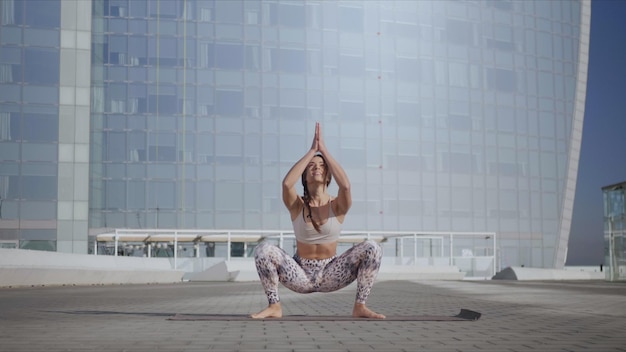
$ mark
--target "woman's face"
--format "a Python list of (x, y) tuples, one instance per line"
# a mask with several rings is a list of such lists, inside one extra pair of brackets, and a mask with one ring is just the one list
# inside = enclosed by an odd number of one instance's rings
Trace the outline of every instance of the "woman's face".
[(327, 168), (325, 162), (323, 158), (319, 156), (314, 156), (311, 160), (308, 165), (306, 171), (306, 175), (307, 183), (316, 182), (322, 183), (326, 184), (328, 182), (327, 177)]

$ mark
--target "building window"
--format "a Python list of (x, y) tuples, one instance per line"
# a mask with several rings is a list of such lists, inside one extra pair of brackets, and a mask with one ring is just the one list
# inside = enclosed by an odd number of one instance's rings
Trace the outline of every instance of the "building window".
[(215, 67), (225, 69), (235, 69), (239, 70), (244, 68), (244, 49), (242, 45), (226, 44), (215, 44)]
[(25, 48), (24, 55), (25, 64), (28, 68), (24, 73), (24, 81), (33, 84), (40, 84), (55, 85), (59, 83), (59, 51), (55, 49), (33, 48)]
[(298, 4), (286, 4), (269, 4), (269, 7), (265, 9), (268, 13), (266, 22), (271, 25), (278, 25), (292, 27), (303, 27), (306, 25), (305, 6)]
[(344, 31), (351, 32), (355, 32), (362, 33), (364, 30), (364, 13), (362, 8), (339, 6), (339, 18), (338, 22), (339, 30)]
[[(60, 28), (60, 11), (61, 1), (37, 0), (22, 1), (14, 2), (13, 0), (9, 0), (6, 8), (10, 11), (11, 3), (14, 3), (13, 8), (15, 11), (15, 20), (16, 24), (23, 24), (31, 27), (40, 28)], [(1, 3), (4, 11), (6, 0)], [(24, 23), (21, 23), (22, 15), (23, 13)]]
[(458, 20), (448, 19), (446, 23), (446, 39), (449, 43), (461, 45), (471, 45), (473, 42), (474, 33), (473, 32), (473, 27), (472, 23), (465, 21)]
[(226, 116), (239, 116), (243, 115), (243, 108), (244, 104), (243, 97), (243, 93), (239, 91), (216, 90), (216, 100), (215, 113), (219, 115)]
[(486, 71), (486, 80), (487, 88), (491, 90), (497, 90), (505, 92), (513, 92), (517, 90), (517, 80), (516, 73), (511, 70), (495, 68), (488, 68)]

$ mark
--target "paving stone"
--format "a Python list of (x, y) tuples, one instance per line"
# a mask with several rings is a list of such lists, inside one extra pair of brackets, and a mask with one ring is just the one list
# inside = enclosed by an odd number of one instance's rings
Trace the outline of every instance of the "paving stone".
[[(483, 313), (479, 320), (471, 322), (373, 321), (173, 321), (166, 319), (176, 313), (195, 314), (247, 314), (261, 310), (267, 302), (259, 283), (189, 283), (154, 285), (125, 285), (8, 288), (0, 289), (0, 352), (41, 351), (49, 352), (64, 351), (326, 351), (600, 351), (626, 351), (626, 336), (623, 332), (626, 320), (626, 283), (610, 283), (602, 281), (536, 282), (488, 281), (381, 281), (376, 284), (367, 303), (371, 308), (387, 315), (456, 315), (462, 307)], [(355, 294), (355, 285), (333, 293), (297, 294), (280, 287), (284, 315), (350, 315)]]

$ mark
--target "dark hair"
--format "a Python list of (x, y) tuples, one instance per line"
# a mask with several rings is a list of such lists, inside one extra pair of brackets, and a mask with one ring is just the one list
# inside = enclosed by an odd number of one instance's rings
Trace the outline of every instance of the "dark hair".
[[(303, 194), (303, 198), (304, 204), (308, 211), (308, 216), (311, 220), (312, 224), (318, 233), (321, 231), (320, 226), (312, 217), (311, 208), (309, 203), (311, 199), (306, 180), (306, 177), (308, 169), (308, 164), (307, 167), (301, 176), (301, 179), (304, 191)], [(313, 157), (319, 156), (324, 162), (325, 168), (326, 186), (330, 186), (329, 185), (332, 179), (332, 176), (328, 167), (326, 163), (326, 159), (321, 154), (317, 154)]]

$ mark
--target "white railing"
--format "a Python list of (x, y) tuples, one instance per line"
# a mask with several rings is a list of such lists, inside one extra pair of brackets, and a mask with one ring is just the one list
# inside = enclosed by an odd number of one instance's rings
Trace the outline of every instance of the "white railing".
[[(173, 257), (173, 268), (178, 269), (178, 257), (208, 257), (209, 251), (213, 251), (211, 256), (215, 256), (216, 245), (220, 243), (224, 255), (218, 256), (230, 261), (233, 256), (233, 244), (237, 244), (237, 249), (241, 252), (235, 257), (247, 257), (255, 244), (263, 240), (275, 241), (277, 245), (289, 252), (295, 252), (295, 237), (292, 230), (234, 230), (230, 229), (218, 230), (144, 229), (117, 229), (113, 232), (96, 235), (93, 239), (93, 254), (100, 255), (105, 254), (109, 255), (158, 256)], [(456, 266), (462, 271), (466, 272), (468, 277), (492, 277), (498, 270), (496, 232), (433, 232), (421, 231), (417, 232), (405, 231), (343, 231), (340, 237), (340, 247), (360, 242), (369, 239), (379, 242), (384, 247), (385, 259), (399, 265), (443, 265)], [(201, 246), (207, 251), (206, 255), (201, 255)], [(394, 255), (388, 255), (390, 250), (394, 251)]]

